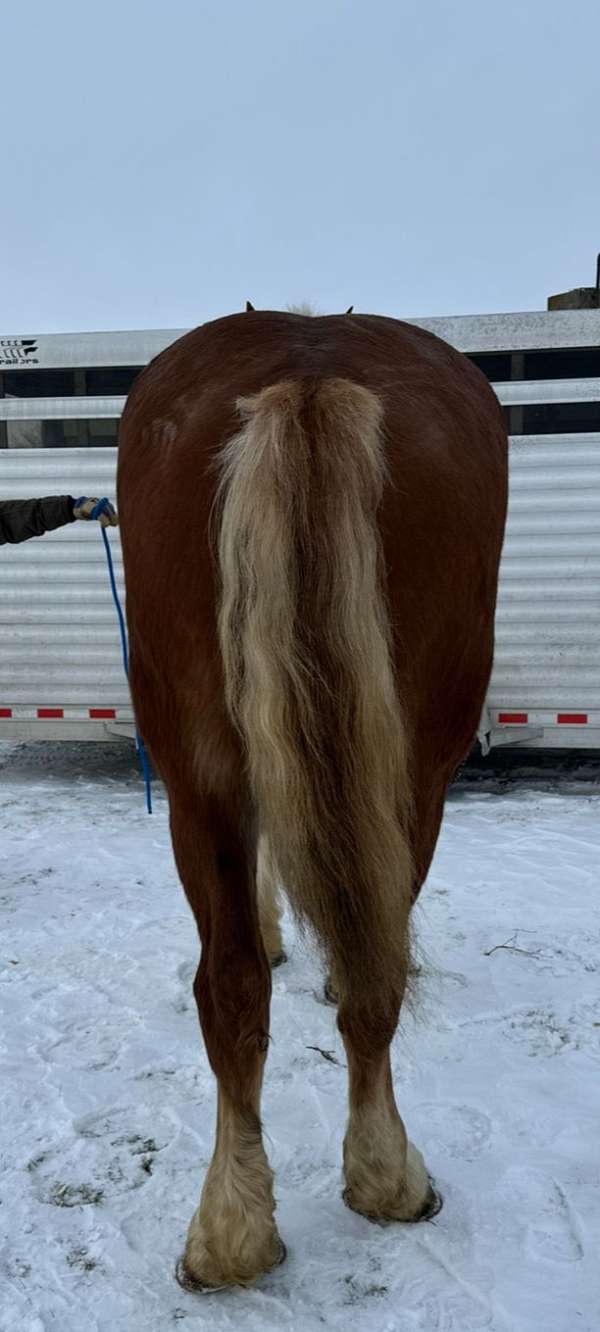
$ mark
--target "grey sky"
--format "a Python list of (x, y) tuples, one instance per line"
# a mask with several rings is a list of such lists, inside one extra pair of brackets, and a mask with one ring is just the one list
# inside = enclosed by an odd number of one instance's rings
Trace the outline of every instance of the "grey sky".
[(117, 0), (4, 2), (0, 14), (2, 135), (0, 233), (2, 260), (0, 333), (82, 329), (187, 326), (242, 307), (247, 296), (260, 308), (309, 298), (325, 311), (346, 307), (407, 316), (543, 308), (548, 293), (593, 281), (595, 254), (600, 245), (600, 115), (598, 66), (600, 7), (596, 0), (395, 0)]

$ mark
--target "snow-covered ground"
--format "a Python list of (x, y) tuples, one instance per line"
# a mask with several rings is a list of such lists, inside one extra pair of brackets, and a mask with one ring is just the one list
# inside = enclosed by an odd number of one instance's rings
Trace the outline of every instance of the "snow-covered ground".
[(2, 1007), (0, 1110), (0, 1325), (3, 1332), (162, 1332), (175, 1327), (237, 1332), (330, 1332), (596, 1332), (600, 1322), (599, 968), (600, 764), (586, 773), (464, 780), (451, 794), (435, 863), (416, 918), (424, 971), (415, 1017), (406, 1016), (394, 1047), (394, 1070), (401, 1111), (444, 1196), (445, 1208), (433, 1223), (378, 1228), (345, 1208), (340, 1197), (340, 1150), (345, 1118), (346, 1076), (333, 1010), (321, 1003), (319, 969), (286, 925), (290, 962), (274, 975), (273, 1034), (265, 1085), (264, 1114), (288, 1262), (254, 1289), (201, 1297), (181, 1291), (172, 1276), (211, 1150), (215, 1091), (198, 1032), (190, 985), (198, 956), (195, 929), (174, 871), (163, 794), (156, 789), (156, 814), (147, 818), (139, 779), (128, 746), (29, 745), (0, 747), (0, 991)]

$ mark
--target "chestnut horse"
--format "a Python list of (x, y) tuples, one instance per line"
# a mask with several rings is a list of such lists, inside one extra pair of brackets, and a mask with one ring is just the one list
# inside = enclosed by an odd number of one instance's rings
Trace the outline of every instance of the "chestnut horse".
[(507, 492), (507, 438), (500, 407), (485, 378), (467, 359), (428, 332), (389, 318), (353, 314), (319, 317), (254, 310), (205, 324), (170, 346), (141, 373), (128, 398), (121, 425), (118, 488), (126, 578), (131, 687), (138, 725), (167, 788), (174, 855), (203, 945), (194, 990), (208, 1056), (218, 1084), (217, 1142), (178, 1272), (182, 1282), (199, 1289), (250, 1283), (285, 1256), (274, 1219), (273, 1177), (263, 1145), (260, 1114), (261, 1083), (269, 1038), (270, 965), (282, 951), (273, 887), (279, 875), (295, 915), (315, 936), (334, 981), (349, 1077), (349, 1115), (344, 1144), (345, 1201), (368, 1218), (417, 1221), (440, 1206), (420, 1154), (408, 1140), (391, 1085), (390, 1050), (407, 981), (409, 912), (433, 858), (448, 783), (474, 741), (492, 664), (494, 615)]

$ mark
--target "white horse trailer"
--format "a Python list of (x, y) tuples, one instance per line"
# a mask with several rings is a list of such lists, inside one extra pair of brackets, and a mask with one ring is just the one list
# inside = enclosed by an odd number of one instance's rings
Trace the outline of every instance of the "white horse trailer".
[[(510, 437), (510, 504), (500, 581), (494, 671), (479, 735), (483, 746), (509, 743), (537, 747), (600, 747), (600, 310), (567, 310), (558, 312), (416, 320), (470, 356), (489, 377), (506, 411)], [(56, 738), (93, 740), (133, 734), (133, 715), (122, 663), (118, 630), (101, 535), (96, 525), (75, 524), (17, 546), (4, 545), (0, 555), (0, 739)], [(0, 498), (14, 498), (53, 494), (114, 494), (118, 421), (130, 383), (142, 366), (184, 330), (100, 334), (52, 335), (0, 338)], [(118, 533), (109, 533), (121, 595), (123, 586)]]

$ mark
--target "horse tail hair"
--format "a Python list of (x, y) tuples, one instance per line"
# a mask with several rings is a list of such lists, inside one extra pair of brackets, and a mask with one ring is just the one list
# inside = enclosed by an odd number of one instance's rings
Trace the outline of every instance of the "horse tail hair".
[(221, 458), (219, 557), (221, 584), (219, 630), (228, 710), (243, 738), (253, 798), (295, 915), (316, 936), (341, 992), (372, 989), (373, 983), (401, 996), (408, 963), (408, 917), (411, 903), (410, 790), (407, 737), (395, 685), (377, 517), (386, 477), (381, 401), (373, 392), (344, 379), (282, 381), (238, 402), (243, 428), (225, 445)]

